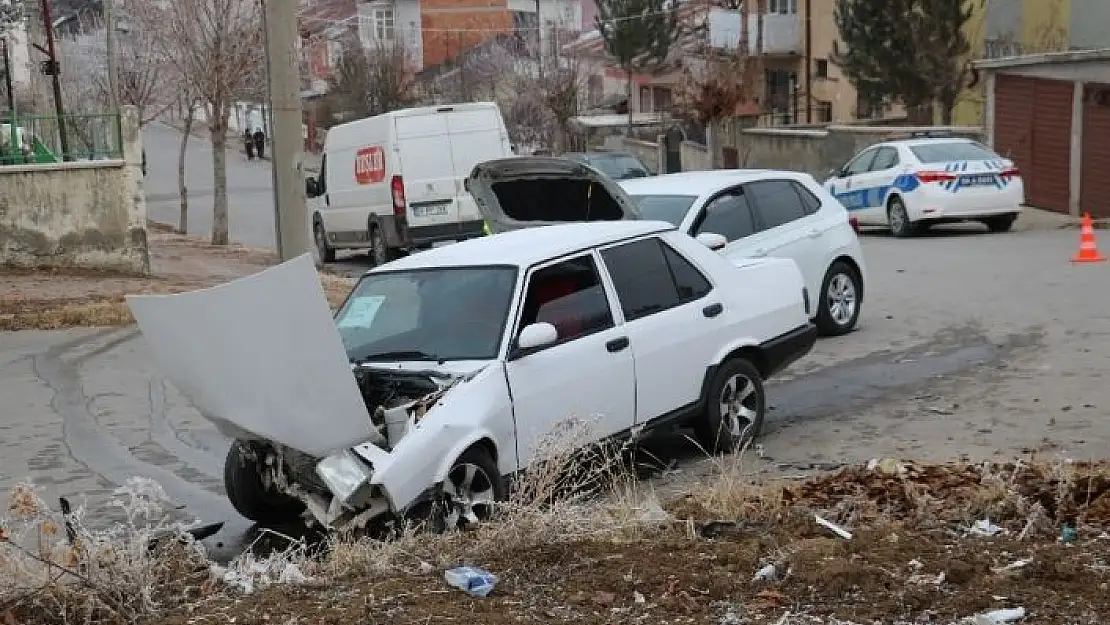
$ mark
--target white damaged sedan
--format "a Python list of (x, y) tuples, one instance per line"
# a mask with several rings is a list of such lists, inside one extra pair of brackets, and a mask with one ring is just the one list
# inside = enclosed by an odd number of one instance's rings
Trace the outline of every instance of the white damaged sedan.
[(128, 297), (129, 305), (163, 372), (206, 418), (234, 440), (225, 465), (226, 494), (241, 515), (263, 524), (282, 523), (303, 515), (333, 529), (397, 517), (434, 501), (447, 527), (485, 518), (506, 494), (506, 481), (536, 459), (542, 438), (566, 418), (590, 420), (596, 440), (640, 436), (660, 428), (691, 425), (705, 446), (729, 452), (758, 434), (767, 405), (763, 382), (811, 350), (816, 337), (801, 273), (793, 260), (772, 258), (731, 262), (666, 222), (618, 220), (521, 229), (434, 249), (379, 266), (365, 273), (333, 317), (309, 255), (221, 286), (183, 294)]

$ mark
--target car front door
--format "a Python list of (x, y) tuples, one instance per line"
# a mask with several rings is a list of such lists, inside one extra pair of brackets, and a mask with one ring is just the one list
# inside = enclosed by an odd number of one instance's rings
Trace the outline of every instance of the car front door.
[(797, 183), (788, 179), (768, 179), (745, 184), (745, 192), (755, 210), (766, 237), (765, 248), (767, 255), (794, 260), (802, 273), (811, 296), (819, 290), (826, 267), (826, 244), (822, 241), (824, 233), (820, 218), (805, 204), (795, 187)]
[(516, 320), (513, 344), (522, 329), (532, 323), (547, 322), (555, 326), (559, 337), (556, 343), (520, 357), (511, 349), (505, 367), (512, 399), (517, 435), (517, 450), (521, 469), (538, 453), (543, 457), (554, 451), (544, 442), (562, 424), (576, 419), (590, 423), (591, 438), (598, 439), (621, 432), (633, 426), (635, 407), (635, 378), (633, 360), (625, 328), (616, 325), (614, 315), (599, 273), (595, 255), (587, 253), (534, 268), (529, 273), (523, 304)]
[(841, 175), (830, 181), (829, 192), (834, 195), (850, 212), (864, 207), (862, 194), (858, 192), (861, 182), (858, 178), (867, 173), (873, 160), (877, 153), (878, 148), (868, 148), (851, 160), (841, 171)]
[(604, 248), (599, 252), (621, 309), (624, 330), (630, 341), (635, 363), (636, 389), (636, 424), (642, 425), (654, 419), (684, 415), (700, 398), (706, 367), (725, 339), (721, 332), (724, 321), (722, 303), (715, 299), (713, 285), (696, 266), (659, 237), (654, 236)]
[(690, 226), (689, 235), (695, 237), (704, 233), (712, 233), (722, 235), (728, 242), (721, 252), (728, 258), (743, 258), (765, 255), (765, 237), (761, 232), (747, 197), (742, 186), (736, 186), (721, 193), (708, 201), (700, 210)]

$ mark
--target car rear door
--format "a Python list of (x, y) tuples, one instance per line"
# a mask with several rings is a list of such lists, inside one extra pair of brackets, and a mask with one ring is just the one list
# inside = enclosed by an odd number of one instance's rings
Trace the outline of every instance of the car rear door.
[(823, 241), (825, 232), (816, 208), (806, 204), (795, 188), (796, 182), (789, 179), (765, 179), (744, 184), (744, 191), (756, 213), (762, 230), (761, 246), (756, 250), (756, 256), (770, 256), (793, 259), (797, 263), (812, 297), (819, 290), (826, 268), (827, 244)]
[(654, 419), (679, 416), (699, 400), (706, 367), (726, 339), (722, 334), (723, 304), (716, 300), (713, 284), (695, 265), (657, 235), (646, 238), (601, 248), (600, 254), (623, 318), (622, 330), (628, 339), (635, 362), (636, 396), (636, 425), (642, 425)]
[(477, 163), (512, 156), (511, 143), (497, 108), (491, 107), (455, 109), (444, 112), (448, 133), (446, 145), (450, 153), (454, 182), (453, 192), (459, 220), (466, 221), (481, 220), (482, 216), (473, 198), (465, 189), (464, 181)]

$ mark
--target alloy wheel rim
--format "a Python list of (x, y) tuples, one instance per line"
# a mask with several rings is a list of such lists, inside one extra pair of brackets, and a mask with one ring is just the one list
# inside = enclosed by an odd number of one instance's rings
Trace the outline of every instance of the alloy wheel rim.
[(744, 440), (758, 418), (760, 400), (755, 383), (745, 374), (735, 374), (729, 378), (722, 390), (719, 400), (719, 411), (724, 428), (736, 439), (740, 441)]
[(496, 500), (492, 480), (485, 470), (472, 463), (462, 463), (452, 468), (443, 484), (443, 496), (447, 511), (445, 523), (447, 529), (456, 529), (477, 523), (491, 514)]
[(831, 279), (826, 295), (827, 306), (831, 317), (838, 325), (844, 326), (849, 323), (854, 315), (856, 310), (857, 301), (855, 285), (850, 277), (843, 273), (838, 273)]

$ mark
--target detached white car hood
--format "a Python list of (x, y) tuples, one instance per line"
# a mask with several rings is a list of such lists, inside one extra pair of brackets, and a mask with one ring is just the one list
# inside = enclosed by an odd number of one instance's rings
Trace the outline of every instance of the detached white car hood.
[(310, 254), (306, 254), (285, 263), (222, 285), (182, 294), (127, 296), (128, 304), (163, 373), (201, 413), (227, 434), (234, 435), (236, 428), (321, 458), (372, 439), (374, 431)]

